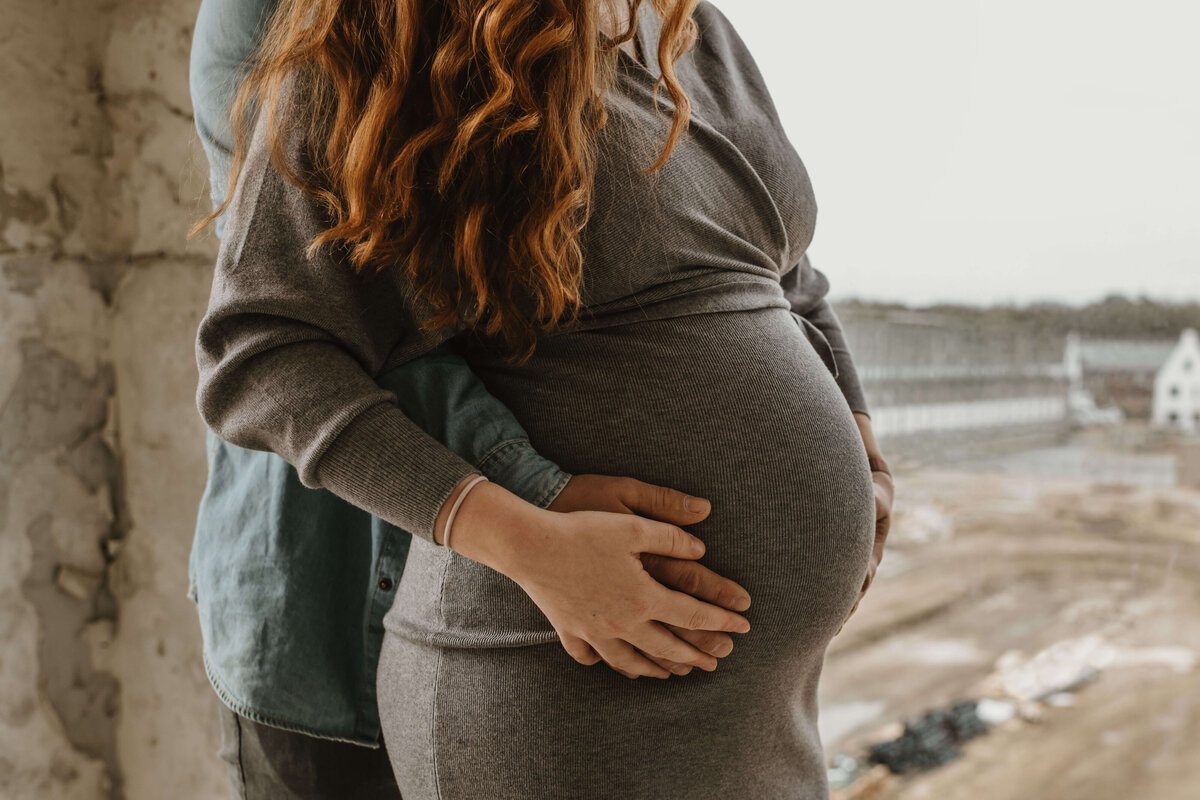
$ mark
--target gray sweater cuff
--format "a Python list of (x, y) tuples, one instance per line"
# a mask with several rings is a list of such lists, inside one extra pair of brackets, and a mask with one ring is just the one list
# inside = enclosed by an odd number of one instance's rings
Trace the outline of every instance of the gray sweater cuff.
[(394, 405), (382, 404), (368, 410), (349, 423), (326, 449), (316, 467), (316, 479), (320, 486), (396, 526), (432, 543), (437, 515), (456, 486), (467, 476), (480, 470), (413, 425)]

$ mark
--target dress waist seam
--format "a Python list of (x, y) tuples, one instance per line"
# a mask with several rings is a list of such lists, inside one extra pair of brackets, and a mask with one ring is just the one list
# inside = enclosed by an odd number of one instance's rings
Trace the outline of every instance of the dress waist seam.
[(594, 307), (581, 313), (575, 322), (550, 333), (550, 337), (568, 335), (579, 332), (697, 314), (732, 311), (743, 311), (770, 308), (790, 309), (791, 305), (778, 281), (748, 276), (742, 280), (711, 282), (683, 291), (673, 289), (667, 296), (657, 297), (653, 290)]

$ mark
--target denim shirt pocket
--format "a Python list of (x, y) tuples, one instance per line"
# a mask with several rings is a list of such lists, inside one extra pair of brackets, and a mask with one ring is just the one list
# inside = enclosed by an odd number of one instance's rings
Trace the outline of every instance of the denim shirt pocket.
[(793, 311), (792, 315), (835, 379), (838, 377), (838, 369), (833, 350), (824, 333), (813, 323), (805, 317)]

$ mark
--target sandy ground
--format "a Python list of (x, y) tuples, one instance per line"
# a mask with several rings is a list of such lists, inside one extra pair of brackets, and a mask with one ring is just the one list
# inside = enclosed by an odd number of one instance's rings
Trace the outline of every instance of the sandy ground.
[[(1086, 641), (1103, 646), (1106, 657), (1097, 679), (1074, 692), (1071, 707), (1045, 707), (1041, 722), (1011, 721), (966, 744), (962, 758), (918, 775), (889, 776), (867, 791), (867, 778), (834, 797), (879, 798), (1114, 800), (1142, 797), (1170, 800), (1200, 797), (1200, 518), (1200, 492), (1022, 472), (905, 465), (892, 465), (897, 477), (897, 500), (889, 547), (876, 582), (857, 613), (831, 647), (823, 676), (821, 726), (828, 753), (861, 754), (868, 743), (895, 736), (895, 723), (963, 698), (1004, 697), (995, 679), (998, 659)], [(1072, 443), (1094, 448), (1098, 457), (1114, 457), (1103, 436), (1087, 435)]]

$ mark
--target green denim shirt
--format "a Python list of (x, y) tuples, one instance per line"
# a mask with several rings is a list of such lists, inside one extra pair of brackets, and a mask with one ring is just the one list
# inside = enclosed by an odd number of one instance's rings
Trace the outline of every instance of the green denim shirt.
[[(223, 702), (244, 717), (285, 729), (374, 748), (379, 747), (380, 728), (375, 691), (376, 668), (383, 635), (382, 619), (393, 601), (412, 535), (325, 490), (304, 487), (295, 468), (275, 453), (238, 447), (207, 430), (208, 477), (198, 511), (189, 564), (188, 597), (196, 602), (203, 641), (202, 656), (207, 676)], [(493, 480), (533, 504), (548, 507), (571, 477), (535, 452), (518, 420), (485, 387), (449, 344), (377, 377), (381, 386), (395, 394), (398, 406), (426, 431)], [(196, 126), (208, 158), (214, 207), (223, 199), (232, 148), (226, 110), (275, 0), (204, 0), (198, 15), (192, 48), (190, 79)]]

